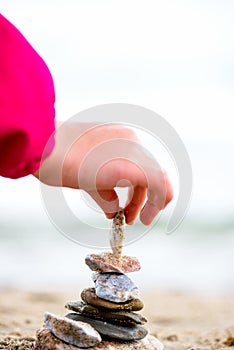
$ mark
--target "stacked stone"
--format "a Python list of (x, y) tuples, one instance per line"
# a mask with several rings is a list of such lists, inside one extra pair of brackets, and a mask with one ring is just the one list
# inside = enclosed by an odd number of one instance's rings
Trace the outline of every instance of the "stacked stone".
[[(66, 304), (67, 308), (74, 311), (65, 316), (70, 319), (78, 321), (86, 322), (91, 325), (99, 332), (102, 337), (122, 341), (129, 341), (143, 339), (148, 333), (146, 328), (142, 326), (146, 321), (143, 316), (135, 312), (143, 309), (143, 303), (138, 297), (139, 290), (127, 275), (122, 272), (110, 272), (107, 256), (113, 263), (114, 257), (109, 254), (95, 255), (87, 256), (86, 262), (89, 266), (96, 262), (100, 262), (100, 260), (105, 260), (105, 269), (100, 268), (100, 264), (98, 271), (93, 274), (93, 280), (95, 284), (95, 288), (88, 288), (83, 290), (81, 294), (82, 302), (70, 302)], [(117, 267), (118, 263), (117, 260), (115, 266)], [(129, 257), (125, 257), (126, 262)]]
[(146, 318), (136, 312), (141, 310), (144, 306), (141, 300), (138, 298), (139, 292), (138, 288), (126, 274), (140, 270), (140, 263), (136, 258), (127, 256), (122, 256), (122, 245), (124, 237), (124, 213), (121, 209), (113, 220), (110, 242), (112, 248), (112, 252), (97, 254), (91, 254), (86, 257), (85, 262), (93, 272), (92, 278), (94, 283), (94, 287), (84, 289), (81, 294), (82, 301), (69, 302), (64, 306), (71, 311), (64, 317), (59, 317), (50, 313), (45, 313), (45, 320), (46, 329), (40, 330), (37, 335), (36, 350), (73, 350), (73, 346), (81, 348), (95, 347), (95, 349), (144, 349), (159, 350), (163, 349), (162, 344), (155, 338), (149, 335), (147, 336), (148, 330), (142, 325), (147, 322)]

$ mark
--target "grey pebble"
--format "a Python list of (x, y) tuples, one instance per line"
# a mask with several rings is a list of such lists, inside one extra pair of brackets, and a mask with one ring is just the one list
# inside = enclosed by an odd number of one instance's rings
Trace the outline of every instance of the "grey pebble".
[(95, 319), (99, 319), (105, 321), (113, 323), (130, 325), (135, 324), (143, 324), (147, 322), (146, 318), (139, 314), (134, 312), (128, 311), (116, 311), (106, 310), (102, 308), (100, 308), (87, 304), (86, 303), (77, 301), (78, 302), (69, 302), (64, 306), (70, 310), (77, 312), (82, 315), (90, 317)]
[(129, 277), (124, 274), (114, 273), (94, 273), (92, 277), (95, 283), (95, 291), (97, 296), (103, 299), (114, 302), (118, 303), (137, 298), (139, 293), (139, 291), (137, 287), (132, 281)]
[(80, 315), (76, 313), (69, 313), (66, 317), (73, 320), (77, 321), (86, 322), (88, 323), (97, 330), (100, 334), (109, 338), (123, 341), (127, 341), (138, 340), (142, 339), (146, 336), (148, 332), (147, 329), (142, 326), (138, 325), (129, 326), (127, 327), (109, 323), (98, 320), (96, 320)]
[(82, 322), (77, 322), (73, 320), (66, 317), (60, 317), (48, 312), (44, 313), (44, 320), (45, 324), (50, 331), (59, 339), (71, 345), (78, 346), (76, 347), (86, 348), (94, 346), (101, 342), (101, 337), (99, 333), (88, 323)]

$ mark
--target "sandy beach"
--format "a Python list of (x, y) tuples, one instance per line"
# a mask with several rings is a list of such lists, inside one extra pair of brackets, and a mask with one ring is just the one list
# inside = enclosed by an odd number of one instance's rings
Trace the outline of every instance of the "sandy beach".
[[(164, 343), (165, 349), (172, 350), (216, 350), (220, 349), (224, 350), (234, 348), (234, 321), (233, 317), (234, 303), (234, 297), (230, 296), (221, 297), (197, 296), (175, 293), (157, 293), (159, 292), (140, 296), (146, 305), (142, 312), (148, 319), (148, 328), (151, 334), (155, 335)], [(0, 289), (0, 349), (17, 350), (23, 350), (34, 349), (35, 331), (43, 325), (43, 315), (44, 311), (50, 311), (64, 316), (66, 312), (64, 305), (66, 301), (79, 299), (79, 291), (77, 294), (61, 293), (58, 292), (54, 293), (32, 292), (19, 290), (5, 289)]]

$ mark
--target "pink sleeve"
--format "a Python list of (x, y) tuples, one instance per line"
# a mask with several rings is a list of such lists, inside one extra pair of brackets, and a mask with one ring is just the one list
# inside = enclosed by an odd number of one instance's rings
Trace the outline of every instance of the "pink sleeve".
[(55, 113), (54, 106), (55, 98), (53, 82), (51, 75), (45, 63), (23, 36), (14, 26), (0, 14), (0, 175), (6, 177), (15, 178), (22, 177), (35, 172), (39, 167), (44, 148), (49, 138), (50, 142), (46, 156), (51, 152), (54, 146), (54, 137), (50, 138), (54, 131), (54, 119)]

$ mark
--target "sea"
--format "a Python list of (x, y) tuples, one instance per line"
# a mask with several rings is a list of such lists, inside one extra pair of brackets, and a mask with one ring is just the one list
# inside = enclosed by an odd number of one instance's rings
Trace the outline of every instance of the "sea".
[[(166, 223), (160, 221), (146, 233), (140, 234), (143, 225), (136, 223), (130, 233), (126, 228), (126, 236), (127, 244), (123, 249), (123, 254), (135, 256), (139, 259), (142, 267), (140, 271), (131, 274), (132, 278), (143, 292), (164, 291), (217, 294), (227, 294), (234, 293), (234, 258), (233, 249), (234, 245), (233, 222), (223, 222), (207, 225), (207, 223), (192, 222), (185, 219), (178, 229), (170, 235), (165, 233)], [(109, 229), (105, 230), (95, 229), (94, 226), (85, 228), (81, 225), (79, 233), (79, 227), (70, 228), (71, 232), (77, 232), (78, 242), (74, 240), (75, 235), (69, 237), (63, 234), (52, 224), (48, 218), (43, 221), (31, 215), (26, 221), (20, 218), (1, 223), (0, 266), (0, 288), (16, 288), (40, 291), (56, 291), (79, 290), (85, 287), (92, 286), (92, 274), (85, 262), (86, 255), (108, 250)], [(134, 231), (138, 232), (134, 238)], [(81, 236), (85, 237), (79, 242)]]

